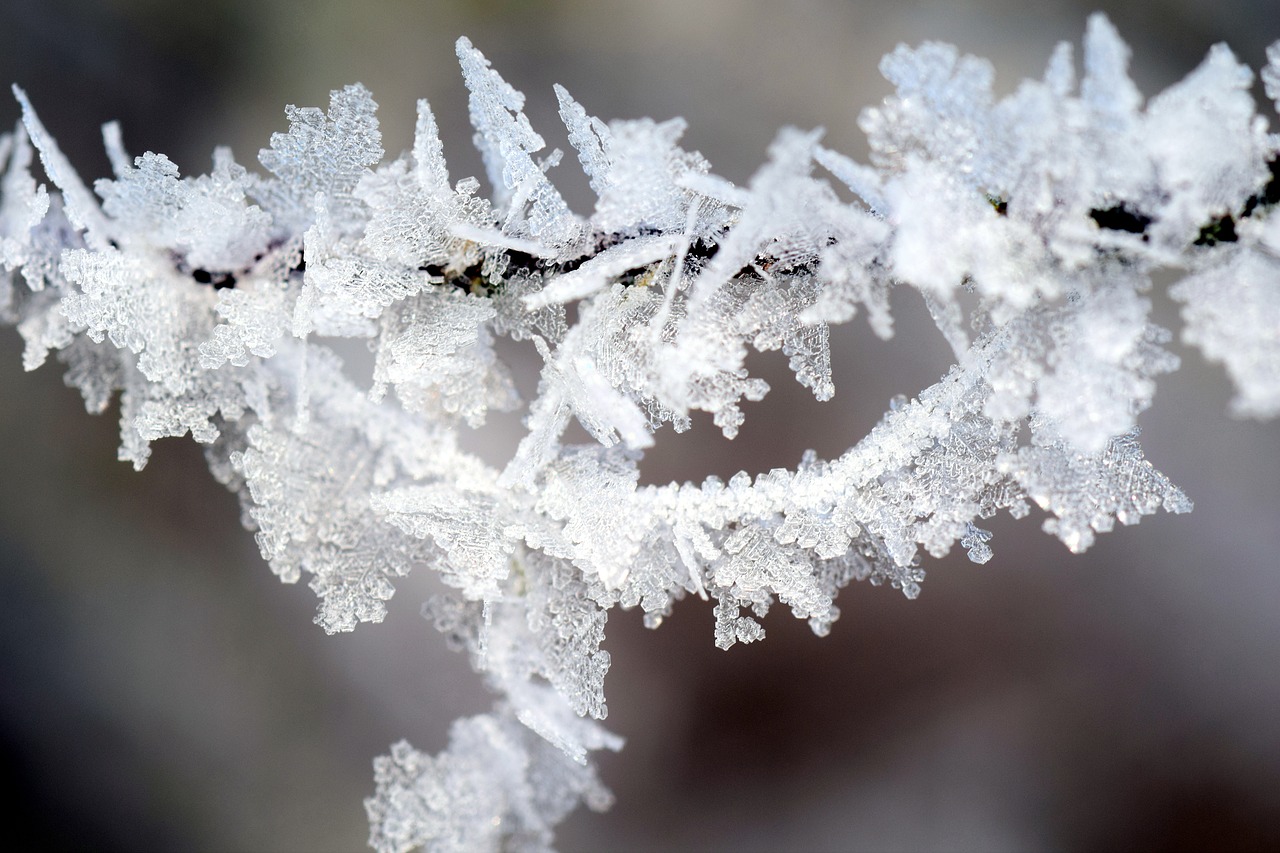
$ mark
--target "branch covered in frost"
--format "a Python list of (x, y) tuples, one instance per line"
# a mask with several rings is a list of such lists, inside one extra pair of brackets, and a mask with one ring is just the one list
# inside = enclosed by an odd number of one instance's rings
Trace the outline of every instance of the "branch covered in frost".
[[(837, 617), (836, 593), (855, 578), (919, 594), (923, 553), (939, 558), (959, 543), (977, 563), (994, 554), (984, 519), (1043, 508), (1045, 529), (1078, 553), (1100, 533), (1160, 509), (1185, 513), (1191, 501), (1142, 457), (1135, 418), (1152, 403), (1157, 378), (1179, 366), (1147, 298), (1157, 268), (1181, 272), (1182, 337), (1228, 368), (1238, 415), (1275, 417), (1280, 407), (1280, 143), (1253, 109), (1250, 72), (1220, 45), (1185, 79), (1146, 104), (1126, 73), (1128, 50), (1106, 19), (1090, 18), (1079, 82), (1069, 45), (1057, 48), (1043, 76), (996, 100), (991, 65), (940, 44), (898, 48), (880, 66), (897, 93), (861, 115), (873, 156), (866, 166), (821, 145), (821, 133), (783, 129), (747, 187), (716, 177), (703, 157), (678, 147), (684, 121), (600, 121), (558, 86), (560, 113), (598, 202), (587, 217), (571, 211), (550, 177), (563, 155), (549, 151), (522, 111), (524, 99), (465, 38), (457, 49), (491, 193), (473, 177), (451, 182), (430, 105), (421, 100), (412, 151), (386, 159), (370, 93), (358, 84), (333, 93), (328, 110), (292, 107), (252, 173), (218, 148), (209, 175), (184, 178), (164, 155), (127, 156), (118, 126), (104, 130), (114, 177), (85, 185), (16, 87), (23, 122), (0, 140), (0, 315), (23, 335), (28, 370), (56, 354), (91, 411), (102, 412), (119, 391), (121, 458), (143, 468), (153, 439), (188, 434), (206, 446), (211, 472), (238, 495), (266, 562), (287, 583), (306, 577), (321, 601), (316, 621), (329, 633), (383, 619), (395, 579), (424, 563), (454, 589), (425, 612), (500, 696), (494, 713), (456, 723), (448, 750), (433, 759), (402, 743), (377, 762), (377, 793), (367, 804), (376, 849), (546, 848), (554, 825), (579, 801), (607, 805), (588, 753), (621, 744), (594, 722), (606, 717), (604, 629), (609, 609), (640, 607), (654, 628), (686, 594), (714, 600), (714, 643), (724, 648), (765, 636), (758, 619), (779, 601), (822, 635)], [(893, 334), (888, 292), (901, 285), (919, 290), (957, 362), (936, 384), (895, 402), (873, 431), (833, 461), (807, 454), (795, 470), (640, 487), (637, 464), (658, 429), (688, 430), (694, 409), (707, 412), (728, 439), (769, 387), (744, 369), (748, 348), (783, 351), (798, 381), (823, 401), (833, 396), (829, 330), (863, 312), (876, 335)], [(526, 435), (501, 471), (460, 450), (457, 437), (496, 411), (527, 406)], [(531, 341), (543, 362), (536, 397), (522, 402), (493, 342), (500, 337)], [(347, 380), (325, 337), (366, 339), (376, 357), (370, 388)], [(1269, 98), (1280, 99), (1280, 42), (1262, 75)], [(595, 441), (578, 447), (562, 440), (575, 419)], [(50, 187), (32, 176), (33, 146)]]

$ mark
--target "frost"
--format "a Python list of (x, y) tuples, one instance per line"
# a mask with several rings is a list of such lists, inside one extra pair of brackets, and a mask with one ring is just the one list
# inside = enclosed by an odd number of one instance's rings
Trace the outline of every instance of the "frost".
[(404, 408), (444, 419), (461, 418), (474, 427), (483, 423), (488, 409), (511, 410), (520, 402), (505, 365), (498, 360), (491, 347), (492, 337), (487, 324), (497, 313), (486, 300), (460, 294), (435, 291), (407, 303), (394, 319), (386, 320), (382, 325), (372, 393), (378, 399), (387, 385), (393, 385)]
[[(32, 151), (25, 129), (19, 124), (14, 134), (2, 137), (4, 142), (0, 144), (0, 164), (7, 164), (7, 169), (0, 183), (0, 245), (0, 264), (9, 269), (19, 268), (28, 262), (30, 247), (30, 232), (46, 217), (50, 204), (49, 194), (43, 186), (38, 186), (29, 173), (32, 157)], [(12, 298), (6, 285), (0, 302), (6, 309)], [(40, 289), (43, 285), (36, 276), (27, 278), (33, 289)]]
[(1095, 533), (1110, 532), (1116, 519), (1125, 525), (1137, 523), (1141, 517), (1161, 509), (1176, 513), (1190, 512), (1192, 504), (1185, 494), (1145, 460), (1137, 441), (1136, 429), (1112, 439), (1102, 452), (1094, 455), (1077, 454), (1061, 440), (1052, 422), (1042, 418), (1033, 418), (1032, 423), (1033, 445), (1001, 458), (999, 466), (1024, 488), (1031, 499), (1057, 517), (1044, 521), (1044, 530), (1055, 535), (1074, 553), (1083, 552), (1095, 541)]
[(213, 173), (190, 180), (180, 180), (177, 167), (162, 155), (147, 153), (136, 159), (135, 164), (120, 171), (115, 181), (99, 180), (94, 187), (103, 200), (103, 210), (118, 223), (121, 243), (124, 247), (172, 252), (183, 259), (181, 263), (189, 270), (203, 270), (207, 273), (230, 273), (250, 266), (266, 249), (271, 218), (257, 206), (246, 203), (247, 170), (235, 163), (227, 148), (215, 151)]
[(1279, 220), (1272, 217), (1262, 245), (1271, 251), (1242, 248), (1213, 266), (1198, 270), (1171, 289), (1172, 296), (1184, 303), (1184, 340), (1200, 348), (1209, 359), (1223, 362), (1237, 389), (1231, 408), (1236, 415), (1266, 418), (1280, 414), (1280, 311), (1280, 264), (1273, 253), (1280, 245)]
[(475, 141), (483, 156), (490, 181), (494, 189), (496, 206), (503, 210), (503, 232), (518, 237), (529, 237), (549, 248), (566, 252), (571, 251), (582, 235), (582, 225), (568, 208), (559, 192), (545, 175), (545, 171), (559, 161), (560, 151), (554, 151), (541, 163), (530, 156), (544, 147), (544, 141), (532, 128), (523, 113), (524, 97), (491, 68), (488, 60), (464, 37), (457, 42), (457, 54), (470, 95), (469, 103), (471, 120), (476, 132)]
[(408, 534), (419, 539), (430, 537), (446, 552), (448, 560), (443, 573), (446, 583), (460, 587), (468, 599), (495, 597), (499, 594), (498, 582), (508, 577), (516, 541), (505, 534), (498, 502), (493, 496), (458, 489), (443, 485), (409, 487), (374, 499), (371, 507), (388, 521)]
[[(431, 106), (420, 100), (412, 150), (386, 161), (371, 94), (358, 84), (333, 92), (328, 109), (289, 107), (255, 174), (218, 148), (209, 175), (184, 177), (163, 154), (128, 155), (119, 126), (103, 128), (113, 177), (85, 185), (18, 89), (23, 121), (0, 144), (0, 316), (23, 336), (28, 370), (56, 355), (90, 412), (105, 412), (118, 392), (122, 459), (142, 468), (155, 439), (189, 433), (204, 446), (212, 473), (238, 496), (265, 561), (286, 583), (305, 577), (320, 600), (316, 622), (331, 633), (382, 620), (396, 581), (413, 569), (436, 571), (449, 589), (423, 611), (499, 696), (492, 712), (455, 723), (447, 749), (433, 757), (400, 742), (375, 763), (376, 793), (366, 804), (375, 849), (548, 849), (554, 825), (579, 803), (608, 806), (589, 756), (622, 743), (604, 730), (608, 612), (639, 607), (653, 629), (687, 596), (703, 600), (714, 644), (723, 648), (764, 639), (762, 620), (778, 604), (823, 636), (840, 616), (835, 597), (854, 580), (919, 597), (928, 562), (960, 546), (976, 564), (995, 558), (989, 518), (1045, 510), (1044, 529), (1077, 553), (1113, 527), (1158, 511), (1188, 512), (1192, 502), (1143, 456), (1137, 422), (1178, 360), (1166, 347), (1175, 333), (1227, 368), (1236, 415), (1273, 418), (1280, 410), (1280, 145), (1249, 96), (1253, 74), (1220, 45), (1186, 79), (1147, 101), (1128, 76), (1129, 49), (1105, 17), (1090, 17), (1078, 75), (1070, 45), (1056, 48), (1043, 75), (997, 98), (992, 65), (939, 43), (895, 50), (880, 66), (897, 91), (860, 116), (871, 150), (869, 165), (822, 146), (820, 130), (782, 129), (761, 168), (741, 187), (715, 175), (703, 156), (680, 148), (683, 119), (601, 121), (557, 85), (560, 118), (597, 200), (582, 216), (570, 210), (550, 176), (560, 160), (524, 116), (524, 99), (465, 38), (456, 47), (491, 196), (474, 177), (451, 178)], [(779, 353), (819, 401), (835, 394), (830, 335), (862, 311), (877, 336), (893, 335), (892, 288), (917, 290), (956, 363), (930, 387), (896, 396), (873, 430), (832, 460), (807, 452), (795, 468), (658, 486), (639, 485), (639, 462), (661, 428), (686, 431), (701, 410), (731, 439), (769, 386), (747, 370), (749, 351)], [(511, 458), (492, 465), (459, 449), (462, 432), (523, 406), (525, 432)], [(373, 381), (353, 383), (323, 338), (354, 338), (374, 352)], [(507, 337), (541, 363), (536, 395), (522, 402), (498, 341)], [(1180, 329), (1154, 324), (1151, 291), (1161, 268), (1179, 274)], [(1259, 75), (1269, 98), (1280, 101), (1280, 42)], [(575, 446), (565, 438), (575, 419), (591, 440)]]
[(376, 795), (364, 802), (371, 823), (370, 846), (381, 853), (402, 853), (425, 846), (440, 851), (496, 850), (543, 851), (551, 848), (552, 828), (581, 801), (597, 812), (608, 808), (612, 800), (590, 767), (575, 764), (505, 711), (456, 721), (451, 732), (449, 748), (437, 757), (422, 753), (403, 740), (392, 746), (390, 755), (375, 759)]
[(1039, 379), (1038, 408), (1071, 437), (1075, 448), (1092, 453), (1103, 449), (1111, 437), (1129, 429), (1136, 415), (1150, 406), (1155, 390), (1154, 376), (1177, 369), (1178, 359), (1160, 347), (1171, 339), (1166, 329), (1147, 323), (1150, 304), (1128, 289), (1115, 292), (1103, 288), (1082, 299), (1065, 326), (1057, 330), (1049, 358), (1050, 371)]
[(260, 151), (259, 161), (275, 178), (256, 180), (253, 194), (272, 216), (279, 230), (285, 233), (296, 233), (311, 221), (314, 197), (319, 194), (328, 199), (338, 229), (357, 229), (365, 216), (362, 207), (353, 192), (368, 169), (382, 160), (381, 136), (375, 115), (376, 105), (367, 89), (356, 84), (331, 92), (328, 114), (317, 108), (289, 106), (286, 110), (291, 126), (289, 132), (273, 134), (269, 148)]
[[(84, 239), (94, 250), (108, 247), (112, 231), (98, 203), (39, 119), (24, 91), (14, 84), (13, 92), (22, 108), (22, 120), (31, 143), (37, 150), (46, 175), (59, 191), (66, 217), (71, 227), (84, 233)], [(10, 189), (6, 186), (6, 196)]]

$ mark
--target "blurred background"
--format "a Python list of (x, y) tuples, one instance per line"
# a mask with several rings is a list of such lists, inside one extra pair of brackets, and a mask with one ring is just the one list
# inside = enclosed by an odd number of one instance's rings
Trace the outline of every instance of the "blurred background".
[[(713, 647), (711, 606), (686, 600), (656, 633), (635, 612), (610, 614), (609, 724), (629, 745), (601, 765), (619, 803), (607, 814), (575, 813), (557, 835), (561, 849), (800, 850), (1280, 849), (1280, 426), (1227, 418), (1230, 387), (1221, 368), (1178, 344), (1184, 363), (1140, 420), (1147, 456), (1197, 502), (1192, 516), (1157, 516), (1102, 537), (1086, 556), (1073, 557), (1033, 521), (994, 520), (996, 558), (980, 567), (957, 555), (931, 564), (921, 600), (855, 583), (838, 599), (844, 615), (824, 640), (780, 608), (766, 620), (767, 641), (722, 652)], [(0, 751), (7, 838), (32, 837), (35, 848), (222, 851), (361, 850), (368, 830), (360, 800), (372, 792), (371, 759), (400, 736), (433, 753), (445, 746), (451, 720), (489, 707), (479, 681), (417, 614), (430, 578), (413, 575), (400, 584), (386, 623), (330, 639), (312, 624), (313, 593), (276, 582), (240, 524), (237, 502), (210, 478), (198, 447), (188, 439), (160, 441), (144, 473), (115, 461), (116, 416), (89, 417), (54, 365), (23, 374), (17, 332), (0, 328)], [(685, 116), (685, 147), (700, 150), (726, 178), (747, 181), (780, 125), (825, 126), (829, 146), (865, 160), (857, 113), (890, 92), (876, 65), (897, 43), (944, 40), (995, 62), (999, 94), (1041, 71), (1057, 40), (1079, 41), (1088, 11), (1103, 7), (1134, 49), (1134, 77), (1149, 96), (1193, 69), (1213, 42), (1226, 41), (1255, 69), (1280, 28), (1273, 0), (1128, 2), (534, 2), (345, 2), (0, 0), (0, 83), (18, 82), (86, 180), (109, 174), (98, 126), (118, 118), (130, 152), (164, 151), (189, 175), (208, 171), (213, 145), (226, 143), (250, 169), (289, 104), (327, 106), (328, 91), (358, 79), (375, 93), (390, 156), (410, 146), (416, 98), (431, 99), (454, 178), (479, 174), (452, 42), (465, 33), (528, 98), (528, 114), (551, 146), (567, 147), (550, 85), (558, 81), (601, 118)], [(751, 362), (774, 386), (730, 444), (704, 420), (683, 437), (664, 432), (642, 470), (648, 483), (794, 466), (808, 446), (830, 459), (865, 434), (898, 392), (912, 395), (941, 376), (950, 360), (921, 305), (897, 298), (898, 337), (881, 343), (860, 318), (833, 333), (837, 398), (820, 406), (789, 377), (777, 352)], [(570, 156), (553, 177), (579, 211), (588, 212), (588, 187)], [(497, 458), (514, 446), (515, 415), (475, 439)], [(1156, 288), (1157, 318), (1177, 328), (1177, 308)], [(531, 391), (537, 366), (522, 363), (519, 380)]]

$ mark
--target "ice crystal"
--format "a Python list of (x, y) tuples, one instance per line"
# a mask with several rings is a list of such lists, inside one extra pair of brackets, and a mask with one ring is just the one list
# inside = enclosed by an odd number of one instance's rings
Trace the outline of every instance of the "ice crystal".
[[(320, 600), (317, 622), (329, 633), (383, 618), (397, 578), (426, 564), (451, 588), (423, 611), (500, 696), (493, 712), (456, 723), (447, 750), (432, 758), (402, 742), (375, 763), (377, 792), (367, 803), (375, 849), (546, 849), (554, 825), (577, 803), (608, 805), (588, 755), (621, 742), (604, 730), (607, 611), (638, 606), (655, 628), (686, 595), (711, 600), (712, 641), (723, 648), (764, 638), (761, 619), (779, 602), (823, 635), (837, 618), (836, 594), (855, 579), (919, 596), (925, 561), (960, 545), (975, 564), (994, 558), (989, 517), (1045, 510), (1044, 528), (1078, 553), (1100, 533), (1158, 510), (1187, 512), (1191, 501), (1143, 457), (1136, 420), (1179, 360), (1165, 348), (1173, 333), (1151, 322), (1153, 273), (1162, 267), (1184, 276), (1170, 292), (1183, 306), (1182, 338), (1224, 364), (1236, 389), (1235, 414), (1268, 418), (1280, 412), (1280, 146), (1248, 96), (1252, 73), (1218, 45), (1195, 72), (1146, 104), (1127, 74), (1128, 48), (1103, 16), (1088, 22), (1079, 83), (1068, 44), (1055, 50), (1043, 77), (997, 99), (990, 65), (939, 43), (895, 50), (880, 66), (897, 92), (863, 114), (870, 166), (822, 146), (820, 131), (782, 130), (759, 171), (742, 188), (714, 175), (703, 157), (679, 147), (684, 121), (601, 121), (557, 85), (561, 119), (597, 200), (589, 214), (572, 212), (549, 175), (559, 161), (523, 114), (524, 99), (465, 38), (456, 46), (492, 197), (472, 177), (451, 181), (432, 109), (420, 101), (412, 150), (385, 162), (372, 96), (359, 84), (333, 93), (328, 110), (291, 107), (254, 175), (219, 148), (209, 175), (185, 178), (163, 154), (127, 155), (119, 127), (103, 129), (114, 177), (85, 185), (18, 89), (23, 122), (0, 140), (0, 316), (23, 334), (29, 370), (54, 352), (94, 413), (120, 392), (121, 458), (144, 466), (152, 439), (187, 433), (206, 446), (211, 472), (239, 496), (266, 562), (286, 582), (306, 576)], [(702, 410), (731, 438), (769, 386), (746, 370), (748, 350), (781, 350), (799, 382), (822, 401), (834, 395), (829, 328), (863, 312), (876, 335), (893, 334), (888, 295), (895, 285), (918, 290), (956, 362), (932, 387), (897, 397), (869, 435), (831, 461), (807, 453), (795, 469), (642, 487), (637, 464), (664, 424), (684, 432)], [(531, 341), (542, 367), (519, 447), (501, 469), (459, 449), (458, 434), (522, 403), (494, 341)], [(361, 338), (376, 354), (371, 384), (359, 388), (319, 337)], [(1268, 97), (1280, 99), (1280, 42), (1261, 75)], [(564, 442), (575, 419), (594, 442)], [(51, 187), (31, 175), (35, 152)]]

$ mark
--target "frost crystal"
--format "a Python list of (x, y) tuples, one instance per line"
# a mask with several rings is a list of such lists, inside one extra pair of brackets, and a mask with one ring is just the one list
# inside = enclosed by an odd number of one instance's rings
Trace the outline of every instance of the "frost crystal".
[[(86, 186), (17, 88), (23, 120), (0, 144), (0, 316), (23, 335), (28, 370), (54, 352), (94, 413), (120, 392), (121, 457), (142, 468), (154, 438), (189, 433), (206, 447), (211, 472), (237, 494), (270, 568), (287, 583), (305, 576), (320, 600), (317, 622), (329, 633), (382, 619), (396, 579), (425, 564), (451, 588), (423, 611), (499, 695), (493, 713), (456, 722), (447, 749), (433, 758), (401, 742), (375, 764), (377, 792), (366, 804), (377, 850), (547, 849), (554, 825), (578, 803), (609, 805), (588, 756), (622, 744), (594, 721), (606, 718), (604, 635), (609, 609), (639, 607), (655, 628), (687, 594), (710, 600), (714, 643), (723, 648), (764, 638), (760, 619), (779, 603), (824, 635), (839, 615), (835, 596), (854, 579), (919, 596), (925, 561), (959, 545), (976, 564), (994, 558), (987, 518), (1045, 510), (1044, 528), (1078, 553), (1100, 533), (1158, 510), (1188, 512), (1191, 501), (1142, 455), (1136, 418), (1152, 404), (1158, 377), (1179, 366), (1147, 297), (1157, 268), (1184, 275), (1170, 294), (1183, 305), (1182, 338), (1227, 367), (1237, 415), (1271, 418), (1280, 412), (1280, 150), (1248, 94), (1253, 74), (1220, 45), (1184, 80), (1147, 103), (1127, 75), (1129, 49), (1102, 15), (1089, 20), (1079, 83), (1070, 45), (1055, 50), (1044, 76), (996, 99), (991, 65), (940, 43), (896, 50), (880, 66), (897, 91), (860, 117), (872, 148), (869, 166), (822, 146), (820, 131), (782, 130), (745, 188), (715, 176), (702, 156), (679, 148), (684, 121), (601, 121), (557, 85), (560, 117), (598, 201), (587, 216), (571, 211), (548, 174), (560, 162), (522, 113), (524, 99), (465, 38), (456, 48), (493, 197), (473, 177), (451, 182), (432, 109), (420, 101), (412, 151), (385, 162), (372, 96), (358, 84), (333, 93), (328, 110), (291, 107), (254, 175), (219, 148), (209, 175), (185, 178), (162, 154), (127, 155), (119, 127), (103, 129), (114, 176)], [(957, 362), (934, 386), (896, 398), (875, 429), (839, 457), (732, 479), (641, 487), (637, 464), (664, 424), (683, 432), (701, 410), (730, 438), (768, 386), (745, 369), (748, 350), (781, 350), (800, 383), (822, 401), (833, 396), (830, 329), (863, 311), (876, 335), (891, 336), (890, 289), (917, 288)], [(542, 371), (517, 452), (500, 470), (459, 449), (458, 434), (522, 403), (495, 340), (531, 341)], [(372, 383), (359, 388), (318, 336), (360, 338), (376, 353)], [(1280, 42), (1260, 75), (1269, 98), (1280, 99)], [(594, 442), (565, 444), (575, 419)], [(50, 187), (31, 175), (35, 153)], [(856, 197), (843, 202), (831, 177)]]

